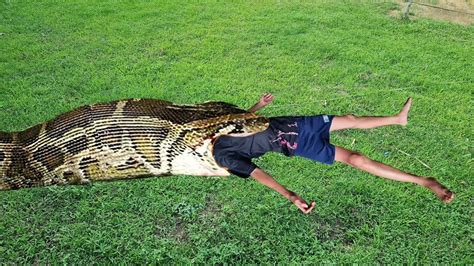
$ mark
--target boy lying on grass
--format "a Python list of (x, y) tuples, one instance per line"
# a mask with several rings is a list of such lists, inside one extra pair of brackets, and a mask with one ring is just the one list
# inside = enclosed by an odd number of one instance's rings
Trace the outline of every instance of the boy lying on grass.
[[(334, 145), (330, 143), (330, 132), (350, 128), (366, 129), (390, 125), (407, 125), (408, 113), (413, 100), (409, 98), (399, 113), (393, 116), (377, 117), (359, 117), (352, 115), (337, 116), (333, 115), (295, 116), (274, 117), (270, 119), (270, 125), (266, 130), (252, 135), (224, 135), (213, 140), (213, 147), (214, 157), (217, 163), (235, 175), (245, 178), (252, 177), (269, 188), (273, 189), (295, 204), (304, 213), (309, 213), (316, 206), (314, 201), (309, 204), (297, 194), (287, 189), (276, 181), (268, 174), (251, 162), (251, 159), (261, 156), (267, 152), (280, 152), (287, 156), (299, 156), (327, 164), (332, 164), (337, 161), (381, 177), (402, 182), (410, 182), (426, 187), (435, 193), (438, 198), (447, 203), (451, 202), (455, 194), (449, 190), (432, 177), (422, 177), (407, 173), (371, 159), (358, 152), (353, 151)], [(272, 102), (273, 96), (267, 92), (248, 112), (255, 112)]]

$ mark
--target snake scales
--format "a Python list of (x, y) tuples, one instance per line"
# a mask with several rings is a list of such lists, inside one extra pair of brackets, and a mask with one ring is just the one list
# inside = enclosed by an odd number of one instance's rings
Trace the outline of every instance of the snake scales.
[(224, 169), (218, 166), (213, 158), (211, 138), (222, 134), (241, 133), (255, 133), (268, 127), (267, 119), (223, 102), (210, 102), (192, 105), (180, 105), (161, 100), (147, 99), (130, 99), (84, 106), (61, 115), (56, 118), (20, 132), (0, 132), (0, 190), (4, 190), (60, 184), (82, 184), (97, 180), (127, 179), (140, 177), (181, 174), (207, 176), (225, 176), (230, 174)]

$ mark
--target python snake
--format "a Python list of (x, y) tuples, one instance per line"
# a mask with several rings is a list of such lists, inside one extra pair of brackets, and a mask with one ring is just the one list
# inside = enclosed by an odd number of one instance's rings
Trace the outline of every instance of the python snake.
[(212, 138), (223, 134), (244, 133), (255, 133), (268, 128), (268, 119), (238, 108), (234, 105), (222, 102), (209, 102), (192, 105), (182, 105), (155, 99), (130, 99), (84, 106), (61, 115), (56, 118), (20, 132), (0, 132), (0, 190), (4, 190), (60, 184), (84, 184), (97, 180), (127, 179), (140, 177), (170, 175), (227, 176), (229, 172), (218, 166), (212, 155)]

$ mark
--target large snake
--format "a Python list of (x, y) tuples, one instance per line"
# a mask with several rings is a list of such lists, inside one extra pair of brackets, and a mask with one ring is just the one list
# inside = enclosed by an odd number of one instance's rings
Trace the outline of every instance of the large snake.
[(229, 172), (218, 166), (213, 157), (211, 139), (221, 134), (244, 133), (255, 133), (268, 128), (268, 119), (240, 109), (234, 105), (222, 102), (210, 102), (192, 105), (178, 105), (167, 101), (150, 99), (131, 99), (84, 106), (53, 119), (20, 132), (0, 132), (0, 190), (4, 190), (60, 184), (84, 184), (97, 180), (125, 179), (150, 176), (172, 175), (227, 176)]

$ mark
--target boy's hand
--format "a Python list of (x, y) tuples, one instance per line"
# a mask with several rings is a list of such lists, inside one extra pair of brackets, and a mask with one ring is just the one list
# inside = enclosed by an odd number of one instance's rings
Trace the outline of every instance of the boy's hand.
[(273, 101), (274, 97), (271, 93), (265, 93), (265, 94), (261, 96), (259, 104), (260, 103), (262, 106), (262, 107), (267, 105)]
[(260, 100), (253, 106), (249, 109), (248, 108), (248, 112), (254, 113), (255, 112), (264, 107), (273, 101), (274, 98), (272, 94), (270, 93), (265, 93), (265, 94), (261, 96)]
[(309, 206), (307, 203), (307, 202), (298, 195), (295, 193), (291, 196), (290, 200), (304, 213), (307, 214), (311, 212), (315, 205), (315, 204), (314, 200)]
[(307, 214), (311, 212), (315, 205), (315, 201), (308, 205), (305, 200), (293, 192), (288, 190), (272, 178), (271, 176), (261, 169), (257, 167), (252, 172), (250, 175), (256, 180), (262, 184), (276, 191), (282, 195), (296, 205), (303, 213)]

